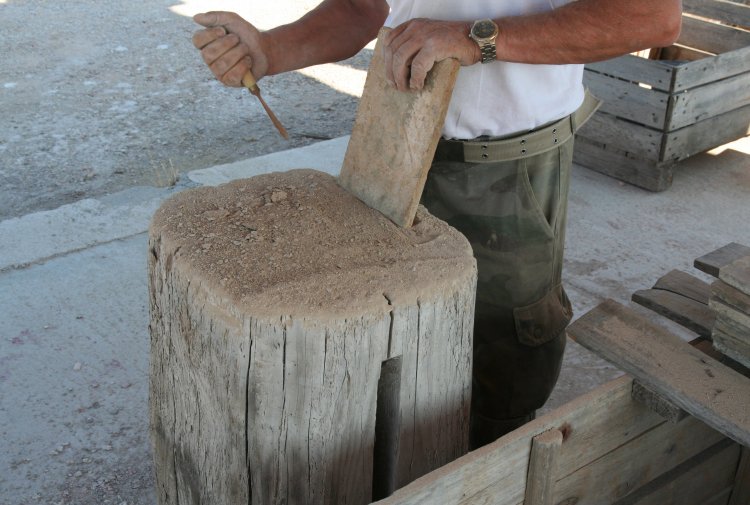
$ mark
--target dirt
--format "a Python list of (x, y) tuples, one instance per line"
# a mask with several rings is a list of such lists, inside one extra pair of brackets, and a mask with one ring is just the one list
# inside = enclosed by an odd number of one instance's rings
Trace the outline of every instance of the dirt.
[(236, 181), (216, 188), (206, 187), (181, 192), (163, 205), (154, 218), (151, 235), (160, 238), (163, 244), (158, 255), (178, 251), (174, 257), (163, 261), (173, 261), (173, 269), (189, 269), (191, 277), (242, 308), (242, 313), (272, 317), (287, 315), (321, 318), (360, 315), (365, 312), (389, 310), (389, 304), (405, 298), (415, 299), (426, 292), (468, 277), (475, 264), (469, 242), (457, 231), (420, 208), (414, 227), (400, 228), (340, 187), (332, 176), (312, 170), (295, 170)]
[[(0, 0), (0, 52), (4, 59), (0, 75), (0, 183), (0, 220), (139, 185), (170, 186), (185, 172), (277, 151), (349, 134), (358, 101), (356, 92), (335, 89), (315, 78), (296, 72), (260, 80), (263, 96), (291, 134), (288, 142), (281, 138), (254, 97), (242, 89), (226, 88), (214, 79), (191, 44), (192, 33), (198, 28), (189, 15), (206, 10), (239, 10), (263, 29), (296, 19), (317, 2), (300, 0), (270, 4), (259, 0), (203, 2), (199, 0), (138, 0), (131, 2), (76, 0), (69, 2), (45, 2), (26, 0)], [(369, 64), (371, 51), (367, 49), (332, 69), (342, 72), (335, 80), (359, 79)]]

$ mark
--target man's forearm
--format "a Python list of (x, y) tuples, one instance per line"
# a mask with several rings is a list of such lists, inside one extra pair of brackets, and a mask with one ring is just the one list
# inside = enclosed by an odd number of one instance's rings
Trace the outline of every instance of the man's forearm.
[(273, 29), (263, 33), (264, 45), (269, 58), (268, 74), (276, 74), (317, 64), (338, 61), (354, 55), (376, 36), (379, 29), (383, 24), (388, 14), (388, 6), (385, 0), (325, 0), (321, 4), (297, 21)]
[(668, 46), (679, 36), (681, 17), (681, 0), (578, 0), (552, 11), (534, 15), (503, 18), (497, 20), (500, 30), (497, 42), (497, 59), (504, 61), (545, 64), (583, 63), (605, 59), (646, 48)]

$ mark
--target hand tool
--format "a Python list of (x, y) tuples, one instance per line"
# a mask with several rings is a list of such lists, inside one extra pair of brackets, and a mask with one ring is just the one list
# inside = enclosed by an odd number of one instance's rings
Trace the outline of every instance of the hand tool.
[(257, 97), (269, 117), (283, 138), (288, 140), (289, 136), (287, 131), (269, 107), (261, 95), (260, 91), (255, 78), (251, 71), (248, 70), (243, 77), (241, 82), (249, 91), (249, 92)]

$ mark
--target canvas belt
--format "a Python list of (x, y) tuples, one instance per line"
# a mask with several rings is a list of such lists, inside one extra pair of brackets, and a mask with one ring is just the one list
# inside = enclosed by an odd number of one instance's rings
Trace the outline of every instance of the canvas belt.
[(575, 133), (594, 113), (602, 102), (587, 91), (583, 103), (574, 113), (553, 123), (529, 132), (499, 139), (483, 138), (464, 140), (440, 139), (435, 154), (435, 159), (439, 161), (453, 161), (479, 163), (485, 163), (505, 161), (530, 157), (545, 152), (558, 146), (571, 139)]

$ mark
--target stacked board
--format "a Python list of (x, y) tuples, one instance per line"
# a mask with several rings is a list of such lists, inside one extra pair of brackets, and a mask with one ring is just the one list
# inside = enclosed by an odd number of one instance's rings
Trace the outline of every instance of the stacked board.
[(712, 331), (712, 337), (715, 348), (745, 366), (750, 368), (750, 248), (736, 243), (732, 243), (713, 253), (697, 260), (695, 265), (718, 278), (712, 283), (709, 300), (709, 307), (715, 314), (715, 321)]

